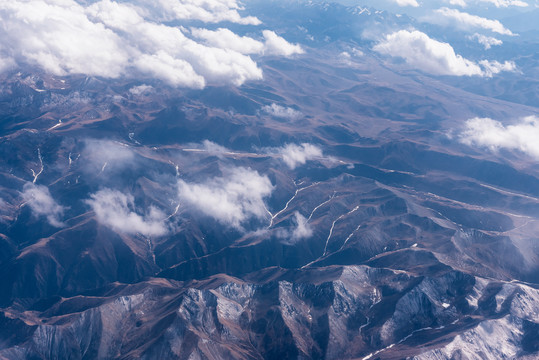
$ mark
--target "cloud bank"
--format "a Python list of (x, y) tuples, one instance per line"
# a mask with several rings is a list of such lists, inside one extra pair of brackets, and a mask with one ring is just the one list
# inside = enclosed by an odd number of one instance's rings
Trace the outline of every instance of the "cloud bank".
[(162, 236), (168, 233), (169, 229), (165, 220), (166, 216), (163, 212), (155, 207), (151, 206), (146, 214), (138, 214), (135, 210), (134, 197), (130, 194), (125, 194), (119, 191), (109, 189), (105, 188), (92, 195), (85, 201), (92, 209), (96, 213), (97, 221), (119, 233), (126, 234), (141, 234), (147, 236)]
[(518, 150), (539, 160), (539, 117), (535, 116), (530, 116), (522, 119), (518, 123), (506, 126), (500, 122), (489, 118), (474, 118), (467, 121), (464, 128), (459, 137), (461, 142), (470, 146), (476, 146), (489, 148), (492, 152), (501, 149)]
[(48, 188), (42, 185), (36, 185), (32, 183), (26, 183), (23, 188), (22, 196), (24, 201), (31, 209), (33, 214), (37, 217), (45, 217), (50, 225), (58, 228), (66, 226), (61, 220), (66, 208), (58, 204), (52, 197)]
[(489, 77), (501, 71), (514, 71), (516, 68), (515, 63), (506, 61), (504, 64), (494, 61), (483, 60), (477, 63), (467, 59), (456, 53), (450, 44), (442, 42), (432, 39), (426, 34), (416, 30), (411, 31), (401, 30), (385, 36), (387, 37), (375, 46), (373, 50), (386, 55), (401, 57), (410, 65), (425, 72), (436, 75), (471, 76), (480, 76)]
[(251, 218), (260, 219), (268, 218), (268, 214), (264, 199), (271, 195), (274, 188), (267, 176), (260, 175), (257, 171), (247, 168), (237, 167), (226, 170), (223, 176), (210, 179), (202, 183), (189, 183), (183, 180), (178, 181), (178, 191), (181, 202), (214, 219), (225, 225), (241, 230), (243, 229), (242, 224)]
[(242, 9), (236, 0), (171, 0), (122, 2), (107, 0), (85, 3), (67, 0), (0, 1), (0, 19), (3, 25), (0, 29), (0, 71), (12, 67), (16, 64), (37, 66), (54, 75), (83, 74), (108, 78), (130, 77), (155, 78), (177, 87), (201, 88), (210, 83), (241, 85), (246, 81), (262, 79), (262, 71), (254, 60), (246, 54), (265, 54), (287, 56), (304, 52), (299, 45), (291, 44), (271, 31), (265, 30), (261, 33), (265, 40), (261, 51), (256, 40), (236, 35), (230, 30), (222, 28), (213, 34), (214, 40), (209, 41), (209, 30), (199, 29), (192, 33), (206, 40), (204, 44), (189, 36), (189, 30), (163, 22), (196, 20), (209, 23), (226, 22), (257, 25), (261, 22), (253, 17), (242, 17), (239, 13)]

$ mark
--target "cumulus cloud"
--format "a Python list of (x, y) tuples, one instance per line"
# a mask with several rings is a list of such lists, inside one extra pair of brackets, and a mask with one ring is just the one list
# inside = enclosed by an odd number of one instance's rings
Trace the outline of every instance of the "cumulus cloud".
[(261, 109), (263, 112), (275, 117), (280, 118), (291, 120), (296, 120), (302, 117), (304, 115), (300, 112), (290, 107), (286, 107), (273, 103), (271, 105), (267, 105), (262, 107)]
[(272, 193), (274, 187), (267, 176), (260, 175), (257, 171), (248, 168), (238, 167), (225, 170), (223, 176), (210, 179), (202, 183), (189, 183), (183, 180), (178, 181), (179, 198), (183, 203), (216, 220), (225, 225), (241, 230), (243, 229), (242, 224), (251, 218), (260, 219), (268, 218), (268, 214), (264, 199)]
[(518, 150), (539, 160), (539, 117), (535, 116), (529, 116), (512, 125), (505, 125), (498, 121), (488, 118), (474, 118), (467, 121), (464, 129), (460, 135), (460, 141), (467, 145), (473, 146), (486, 147), (493, 151), (501, 149)]
[(434, 16), (425, 18), (425, 20), (439, 25), (447, 25), (456, 26), (463, 29), (467, 29), (480, 28), (504, 35), (512, 35), (514, 34), (499, 21), (485, 18), (460, 11), (456, 9), (451, 9), (444, 7), (445, 8), (438, 9), (434, 11)]
[(289, 168), (294, 169), (299, 165), (303, 165), (308, 161), (322, 158), (323, 156), (322, 150), (318, 147), (314, 145), (308, 143), (304, 143), (300, 145), (293, 144), (289, 144), (281, 148), (277, 148), (276, 151), (281, 155), (283, 160)]
[(158, 53), (150, 55), (144, 54), (135, 60), (134, 64), (141, 73), (158, 79), (162, 79), (174, 86), (179, 86), (202, 89), (206, 84), (204, 77), (196, 73), (191, 64), (184, 60), (175, 58), (166, 52), (160, 50)]
[[(262, 52), (256, 40), (237, 36), (232, 31), (222, 28), (215, 34), (219, 39), (210, 41), (208, 33), (203, 29), (194, 30), (193, 34), (206, 39), (204, 44), (189, 37), (189, 31), (182, 27), (174, 26), (166, 21), (198, 20), (212, 23), (224, 21), (246, 24), (260, 24), (259, 20), (252, 17), (242, 17), (239, 13), (242, 9), (235, 0), (171, 0), (123, 2), (104, 0), (85, 3), (70, 0), (25, 0), (27, 1), (0, 2), (0, 18), (3, 24), (0, 28), (0, 71), (16, 63), (35, 65), (55, 75), (83, 74), (108, 78), (129, 77), (147, 77), (159, 79), (173, 86), (201, 88), (210, 83), (241, 85), (246, 81), (262, 79), (262, 71), (248, 53), (288, 56), (303, 52), (300, 46), (289, 43), (269, 30), (262, 31), (265, 41)], [(247, 49), (250, 45), (259, 50)]]
[(514, 63), (508, 62), (501, 64), (497, 62), (483, 61), (476, 63), (467, 59), (456, 53), (450, 44), (437, 41), (431, 38), (426, 34), (416, 30), (413, 31), (401, 30), (400, 31), (390, 34), (373, 48), (377, 52), (388, 55), (402, 57), (408, 64), (428, 73), (436, 75), (471, 76), (490, 76), (501, 71), (511, 71), (515, 69)]
[(476, 41), (480, 44), (484, 46), (485, 50), (489, 49), (493, 46), (498, 46), (503, 44), (503, 41), (495, 38), (476, 33), (472, 35), (467, 37), (469, 40)]
[(264, 50), (264, 55), (271, 55), (284, 56), (288, 57), (297, 54), (302, 54), (305, 52), (299, 44), (292, 44), (287, 41), (283, 38), (279, 36), (274, 32), (269, 30), (264, 30), (263, 35), (265, 39)]
[(24, 201), (31, 209), (33, 214), (38, 217), (45, 216), (50, 225), (57, 227), (64, 227), (65, 225), (61, 220), (62, 217), (66, 208), (58, 204), (51, 195), (49, 190), (46, 186), (40, 185), (36, 185), (32, 183), (26, 183), (23, 188), (22, 196)]
[(417, 1), (418, 0), (393, 0), (393, 2), (400, 6), (407, 6), (418, 7), (419, 5)]
[(302, 215), (298, 212), (294, 212), (294, 213), (296, 228), (293, 230), (292, 235), (293, 240), (297, 240), (311, 237), (313, 233), (313, 231), (310, 226), (307, 219)]
[(144, 214), (140, 214), (136, 212), (134, 201), (134, 197), (130, 194), (125, 194), (119, 191), (105, 188), (92, 195), (85, 201), (92, 209), (95, 213), (98, 221), (102, 224), (110, 228), (119, 233), (126, 234), (141, 234), (147, 236), (162, 236), (168, 233), (169, 228), (165, 220), (166, 216), (162, 211), (153, 206)]
[(108, 77), (117, 77), (123, 74), (129, 57), (126, 51), (121, 45), (121, 40), (119, 36), (101, 24), (90, 21), (86, 15), (82, 6), (73, 1), (36, 1), (4, 1), (0, 3), (0, 17), (4, 25), (0, 28), (0, 36), (2, 40), (2, 50), (11, 52), (18, 62), (23, 59), (28, 63), (40, 65), (44, 70), (57, 75), (65, 75), (71, 73), (80, 73)]

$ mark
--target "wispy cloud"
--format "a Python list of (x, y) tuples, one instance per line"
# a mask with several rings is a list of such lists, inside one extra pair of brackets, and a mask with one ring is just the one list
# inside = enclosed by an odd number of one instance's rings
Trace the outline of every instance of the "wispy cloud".
[(503, 41), (495, 38), (476, 33), (472, 35), (467, 37), (469, 40), (476, 41), (480, 44), (483, 45), (486, 50), (490, 49), (493, 46), (498, 46), (503, 44)]
[(208, 140), (204, 140), (201, 145), (201, 150), (203, 150), (209, 154), (211, 155), (218, 156), (220, 157), (226, 153), (229, 153), (230, 151), (229, 149), (225, 147)]
[(450, 44), (434, 40), (424, 33), (416, 30), (411, 31), (405, 30), (400, 30), (387, 36), (372, 49), (380, 53), (403, 58), (409, 65), (428, 73), (436, 75), (471, 76), (480, 76), (489, 77), (501, 71), (514, 71), (516, 68), (515, 63), (507, 61), (502, 64), (498, 62), (485, 60), (476, 63), (463, 57), (455, 52), (453, 48)]
[(463, 7), (467, 7), (471, 3), (489, 3), (493, 5), (498, 8), (505, 8), (514, 6), (515, 7), (526, 7), (530, 5), (527, 2), (519, 0), (446, 0), (449, 4)]
[(513, 33), (503, 25), (500, 21), (489, 19), (474, 15), (454, 9), (443, 7), (443, 8), (435, 10), (433, 15), (424, 18), (425, 21), (439, 25), (454, 26), (464, 29), (476, 29), (478, 28), (487, 30), (504, 35), (513, 35)]
[(307, 143), (303, 143), (299, 145), (293, 144), (289, 144), (282, 147), (274, 149), (274, 151), (281, 155), (283, 160), (288, 167), (292, 169), (296, 168), (297, 166), (306, 164), (307, 161), (319, 159), (323, 158), (323, 152), (318, 146)]
[(127, 145), (115, 141), (107, 140), (101, 140), (89, 139), (84, 142), (85, 146), (82, 152), (81, 161), (83, 164), (83, 169), (88, 173), (96, 175), (100, 173), (115, 171), (119, 171), (135, 163), (135, 154)]
[(296, 226), (292, 233), (292, 239), (297, 240), (311, 237), (313, 233), (313, 231), (307, 219), (302, 215), (298, 212), (294, 212), (295, 224)]
[(133, 95), (137, 96), (148, 93), (152, 92), (154, 90), (152, 86), (143, 84), (144, 85), (135, 86), (129, 89), (129, 92)]
[(147, 236), (163, 236), (169, 232), (169, 227), (165, 220), (166, 216), (163, 212), (152, 205), (145, 213), (136, 212), (134, 197), (130, 194), (125, 194), (119, 191), (105, 188), (93, 194), (85, 201), (92, 209), (95, 213), (98, 221), (102, 224), (110, 228), (119, 233), (128, 234), (141, 234)]
[(274, 188), (267, 176), (261, 175), (256, 171), (248, 168), (236, 167), (225, 170), (223, 176), (210, 179), (201, 183), (190, 183), (183, 180), (178, 181), (178, 189), (181, 202), (205, 215), (213, 218), (223, 224), (238, 229), (243, 229), (243, 223), (252, 218), (261, 219), (267, 218), (268, 214), (264, 199), (270, 195)]
[(527, 2), (519, 0), (478, 0), (481, 2), (494, 4), (497, 8), (504, 8), (513, 6), (518, 7), (527, 7), (529, 4)]
[(496, 151), (502, 149), (517, 150), (535, 158), (539, 159), (539, 117), (535, 116), (530, 116), (522, 119), (518, 122), (510, 125), (505, 125), (498, 121), (488, 118), (474, 118), (467, 121), (464, 128), (459, 136), (461, 142), (470, 146), (486, 147), (492, 151)]
[(33, 184), (29, 182), (24, 185), (22, 195), (24, 201), (31, 209), (33, 214), (37, 217), (46, 217), (49, 224), (55, 227), (64, 227), (65, 225), (61, 220), (62, 217), (66, 208), (57, 203), (51, 195), (49, 190), (46, 186)]

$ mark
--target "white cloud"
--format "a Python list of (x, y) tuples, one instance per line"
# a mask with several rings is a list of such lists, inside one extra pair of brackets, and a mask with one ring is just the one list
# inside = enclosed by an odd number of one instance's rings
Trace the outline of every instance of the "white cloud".
[(146, 54), (141, 55), (134, 63), (135, 67), (143, 74), (156, 78), (164, 80), (171, 85), (176, 86), (181, 86), (200, 89), (204, 87), (206, 83), (204, 77), (196, 73), (191, 64), (184, 60), (175, 58), (169, 54), (163, 51), (159, 51), (158, 53), (150, 55)]
[(503, 44), (503, 41), (500, 40), (493, 37), (489, 37), (481, 34), (476, 33), (472, 35), (467, 37), (469, 39), (475, 41), (484, 46), (485, 49), (487, 50), (491, 48), (491, 46), (498, 46)]
[(425, 72), (437, 75), (472, 76), (483, 76), (487, 77), (500, 71), (510, 71), (514, 70), (514, 63), (508, 62), (501, 64), (496, 62), (482, 61), (479, 64), (469, 60), (456, 53), (450, 44), (437, 41), (429, 37), (426, 34), (416, 30), (413, 31), (402, 30), (388, 35), (378, 44), (374, 46), (374, 50), (380, 53), (404, 58), (407, 63)]
[(492, 76), (493, 74), (497, 74), (503, 71), (508, 72), (512, 72), (516, 71), (516, 65), (514, 62), (510, 61), (506, 61), (503, 63), (497, 62), (499, 61), (495, 61), (481, 60), (483, 61), (479, 61), (479, 63), (484, 69), (484, 73), (488, 76)]
[(134, 198), (131, 194), (125, 194), (119, 191), (108, 189), (103, 189), (92, 195), (85, 202), (89, 205), (95, 213), (98, 221), (104, 225), (109, 227), (118, 233), (129, 234), (141, 234), (147, 236), (162, 236), (168, 233), (169, 229), (165, 221), (166, 215), (160, 210), (153, 206), (151, 206), (146, 214), (140, 215), (135, 211)]
[(204, 40), (205, 44), (218, 48), (232, 50), (242, 54), (275, 55), (289, 57), (293, 55), (305, 53), (299, 44), (292, 44), (272, 31), (268, 30), (262, 31), (266, 42), (262, 42), (246, 36), (240, 36), (225, 28), (220, 28), (216, 30), (212, 30), (196, 28), (191, 28), (191, 34), (195, 37)]
[(455, 25), (463, 29), (480, 28), (504, 35), (512, 35), (514, 34), (499, 21), (485, 18), (460, 11), (456, 9), (450, 9), (445, 7), (440, 9), (435, 10), (435, 15), (431, 17), (428, 17), (424, 20), (440, 25)]
[(416, 1), (418, 0), (391, 0), (394, 2), (398, 5), (401, 6), (407, 6), (418, 7), (419, 5), (420, 4)]
[(159, 0), (150, 2), (145, 0), (137, 0), (133, 2), (148, 8), (157, 19), (165, 21), (178, 20), (198, 20), (210, 23), (216, 23), (225, 21), (247, 25), (257, 25), (261, 24), (260, 20), (253, 16), (242, 17), (238, 11), (243, 9), (236, 0)]
[(322, 158), (323, 156), (322, 150), (318, 147), (314, 145), (306, 143), (299, 145), (293, 144), (289, 144), (281, 148), (277, 148), (276, 151), (281, 155), (283, 160), (289, 168), (294, 169), (299, 165), (303, 165), (308, 161)]
[[(8, 57), (2, 57), (1, 53), (0, 56), (0, 73), (10, 69), (11, 68), (15, 67), (16, 65), (15, 61), (12, 58)], [(1, 47), (0, 45), (0, 49), (1, 51)]]
[(129, 89), (129, 92), (133, 95), (138, 96), (153, 91), (153, 87), (151, 85), (141, 84), (143, 85), (135, 86)]
[(0, 56), (0, 71), (16, 63), (35, 65), (55, 75), (83, 74), (108, 78), (129, 77), (149, 77), (159, 79), (174, 86), (200, 88), (209, 83), (241, 85), (246, 81), (262, 79), (262, 71), (254, 60), (246, 54), (250, 53), (289, 56), (303, 52), (300, 46), (289, 43), (268, 29), (262, 33), (266, 40), (261, 51), (259, 41), (245, 37), (240, 37), (228, 29), (222, 28), (215, 32), (213, 40), (209, 30), (202, 29), (194, 30), (193, 34), (206, 41), (204, 45), (188, 37), (189, 31), (164, 21), (199, 20), (212, 23), (226, 21), (244, 24), (260, 24), (257, 18), (239, 16), (241, 8), (236, 0), (163, 0), (152, 2), (142, 0), (129, 3), (107, 0), (85, 3), (69, 0), (25, 0), (27, 1), (0, 2), (0, 19), (4, 25), (0, 29), (0, 54), (11, 54)]
[(36, 185), (32, 183), (26, 183), (23, 188), (22, 196), (27, 205), (31, 207), (32, 213), (36, 216), (42, 216), (46, 217), (49, 224), (55, 227), (62, 227), (66, 225), (60, 220), (63, 215), (66, 208), (58, 204), (52, 197), (48, 188), (42, 185)]
[(82, 6), (73, 1), (50, 1), (32, 0), (30, 1), (1, 1), (0, 6), (0, 17), (4, 25), (0, 28), (0, 35), (4, 49), (11, 52), (18, 62), (24, 57), (25, 62), (38, 65), (47, 71), (57, 75), (64, 75), (72, 73), (85, 73), (91, 75), (110, 77), (118, 77), (124, 73), (129, 56), (122, 46), (120, 37), (102, 24), (90, 21), (86, 15)]
[(304, 115), (300, 112), (290, 107), (286, 107), (273, 103), (270, 105), (262, 106), (261, 110), (266, 113), (275, 117), (292, 120), (296, 120), (302, 117)]
[(524, 1), (518, 0), (478, 0), (481, 2), (485, 2), (490, 3), (494, 5), (498, 8), (503, 8), (512, 6), (521, 7), (527, 7), (528, 3)]
[(539, 159), (539, 117), (535, 116), (531, 116), (521, 119), (517, 124), (505, 125), (498, 121), (488, 118), (474, 118), (467, 121), (464, 129), (460, 135), (460, 141), (467, 145), (474, 146), (487, 147), (492, 151), (496, 151), (502, 149), (518, 150), (531, 156)]
[(246, 36), (240, 36), (225, 28), (220, 28), (214, 31), (206, 29), (196, 28), (191, 28), (191, 34), (195, 37), (204, 40), (206, 44), (212, 46), (223, 49), (228, 49), (236, 51), (243, 54), (261, 54), (264, 50), (264, 44), (261, 42)]
[(353, 59), (364, 56), (364, 54), (360, 49), (354, 48), (352, 48), (347, 51), (344, 51), (339, 54), (339, 60), (343, 63), (348, 66), (352, 66), (355, 64), (354, 63)]
[(310, 226), (307, 219), (297, 211), (294, 214), (296, 227), (292, 233), (292, 239), (297, 240), (311, 237), (313, 233), (313, 231)]
[(208, 140), (204, 140), (202, 143), (202, 150), (206, 151), (208, 154), (217, 156), (221, 156), (226, 153), (230, 152), (230, 150), (225, 147), (222, 146)]
[(239, 167), (225, 170), (224, 176), (210, 179), (202, 183), (189, 183), (182, 180), (178, 181), (179, 196), (181, 201), (204, 214), (215, 219), (221, 223), (241, 230), (244, 222), (252, 218), (261, 219), (268, 218), (268, 214), (264, 199), (272, 193), (274, 187), (267, 176), (263, 176), (251, 169)]
[(107, 140), (95, 140), (91, 139), (85, 141), (85, 146), (82, 152), (81, 160), (82, 160), (84, 166), (84, 170), (94, 175), (101, 172), (113, 170), (114, 171), (120, 170), (126, 167), (134, 164), (135, 156), (132, 150), (126, 145), (118, 142)]
[(464, 0), (445, 0), (449, 2), (449, 4), (457, 6), (466, 7), (467, 5), (466, 1)]
[[(492, 4), (498, 8), (504, 8), (513, 6), (518, 7), (526, 7), (529, 5), (527, 2), (519, 0), (471, 0), (471, 2), (479, 2), (488, 3)], [(458, 6), (465, 7), (470, 3), (470, 0), (446, 0), (449, 4)]]
[(271, 55), (284, 56), (288, 57), (297, 54), (302, 54), (305, 52), (299, 44), (292, 44), (287, 41), (283, 38), (279, 36), (274, 32), (269, 30), (264, 30), (263, 35), (265, 39), (264, 50), (264, 55)]

